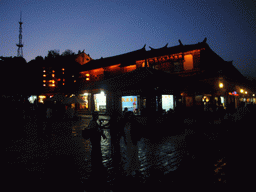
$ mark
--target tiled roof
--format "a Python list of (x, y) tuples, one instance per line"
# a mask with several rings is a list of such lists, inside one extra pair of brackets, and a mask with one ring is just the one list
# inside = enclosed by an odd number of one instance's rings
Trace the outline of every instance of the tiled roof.
[(142, 48), (138, 50), (115, 56), (104, 58), (93, 60), (92, 60), (86, 64), (81, 67), (81, 70), (84, 71), (100, 68), (109, 66), (117, 64), (126, 65), (134, 64), (138, 60), (143, 60), (149, 58), (172, 54), (189, 51), (197, 49), (205, 48), (209, 47), (205, 40), (202, 42), (200, 42), (196, 44), (187, 45), (183, 45), (180, 41), (180, 45), (175, 46), (171, 47), (167, 47), (168, 44), (161, 48), (156, 49), (149, 47), (152, 49), (148, 51), (144, 50), (146, 45)]
[(138, 50), (115, 56), (104, 58), (99, 59), (95, 60), (92, 60), (86, 64), (81, 67), (82, 72), (83, 71), (100, 68), (109, 66), (117, 64), (131, 63), (132, 61), (135, 65), (135, 61), (137, 60), (141, 60), (146, 58), (146, 54), (145, 45), (144, 47)]

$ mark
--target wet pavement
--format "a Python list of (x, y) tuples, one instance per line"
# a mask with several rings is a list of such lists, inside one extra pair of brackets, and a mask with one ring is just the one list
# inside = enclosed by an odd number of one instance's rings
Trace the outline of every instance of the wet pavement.
[[(7, 168), (5, 172), (5, 182), (10, 188), (19, 189), (50, 191), (56, 190), (60, 191), (69, 188), (74, 191), (125, 191), (131, 190), (136, 191), (148, 189), (152, 189), (164, 191), (169, 191), (170, 185), (180, 185), (181, 187), (188, 184), (197, 186), (203, 183), (212, 184), (226, 184), (226, 179), (227, 147), (223, 145), (223, 136), (214, 131), (199, 134), (191, 125), (189, 128), (189, 120), (177, 130), (173, 129), (167, 134), (160, 134), (158, 136), (142, 137), (138, 143), (138, 153), (140, 165), (140, 171), (132, 173), (132, 176), (127, 176), (126, 169), (130, 160), (126, 145), (122, 137), (120, 142), (122, 159), (119, 172), (114, 169), (110, 147), (110, 140), (109, 129), (104, 129), (107, 139), (101, 141), (102, 159), (104, 167), (100, 169), (94, 174), (91, 164), (91, 150), (94, 150), (89, 141), (81, 137), (81, 132), (88, 124), (90, 120), (90, 116), (83, 115), (79, 120), (71, 120), (51, 121), (39, 120), (34, 116), (27, 117), (23, 129), (18, 136), (12, 137), (7, 137), (4, 147), (5, 149), (5, 164)], [(48, 126), (52, 128), (52, 132), (46, 136)], [(108, 119), (108, 116), (100, 116), (100, 119)], [(11, 130), (8, 134), (14, 134), (15, 129), (13, 133)], [(157, 128), (159, 134), (162, 129)]]

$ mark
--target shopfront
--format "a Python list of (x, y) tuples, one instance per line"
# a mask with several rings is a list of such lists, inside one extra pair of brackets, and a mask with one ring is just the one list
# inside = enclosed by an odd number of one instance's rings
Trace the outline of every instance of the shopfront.
[(122, 96), (122, 110), (123, 112), (125, 107), (126, 109), (127, 107), (128, 111), (136, 112), (136, 111), (138, 108), (138, 97), (136, 96)]
[(162, 95), (162, 109), (166, 111), (168, 111), (170, 109), (174, 110), (174, 99), (173, 95)]
[(84, 93), (79, 95), (82, 100), (86, 102), (85, 103), (81, 103), (80, 105), (80, 109), (83, 110), (88, 110), (89, 108), (89, 93)]
[(105, 95), (104, 91), (99, 92), (101, 93), (95, 94), (94, 95), (94, 101), (95, 111), (104, 112), (106, 112), (106, 93)]

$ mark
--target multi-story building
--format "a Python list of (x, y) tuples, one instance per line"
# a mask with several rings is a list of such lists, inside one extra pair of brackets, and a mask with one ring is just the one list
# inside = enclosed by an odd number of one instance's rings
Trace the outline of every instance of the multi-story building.
[[(179, 45), (172, 47), (165, 46), (158, 49), (152, 48), (148, 51), (144, 48), (120, 55), (94, 60), (84, 53), (83, 57), (88, 59), (81, 64), (79, 79), (79, 94), (86, 102), (81, 108), (88, 109), (88, 111), (110, 111), (114, 108), (120, 110), (126, 107), (130, 110), (140, 110), (146, 106), (146, 100), (153, 101), (153, 106), (156, 110), (163, 109), (165, 110), (174, 109), (179, 102), (187, 107), (198, 105), (203, 107), (205, 104), (210, 102), (227, 106), (227, 104), (232, 103), (237, 106), (242, 96), (245, 96), (245, 91), (242, 93), (239, 91), (246, 90), (246, 96), (252, 97), (253, 93), (247, 88), (244, 76), (229, 62), (225, 61), (215, 53), (211, 49), (207, 43), (205, 38), (203, 42), (190, 45), (183, 45), (179, 39)], [(145, 87), (151, 85), (152, 90), (162, 87), (161, 92), (156, 93), (150, 92), (146, 93)], [(164, 86), (168, 87), (169, 91), (163, 91)], [(149, 100), (149, 94), (154, 97)], [(164, 76), (169, 76), (166, 78), (161, 78)], [(153, 86), (154, 82), (158, 83)]]
[[(73, 93), (78, 87), (76, 87), (78, 82), (80, 64), (76, 61), (75, 60), (76, 56), (73, 56), (67, 59), (67, 57), (61, 56), (60, 58), (56, 59), (52, 59), (51, 61), (43, 60), (42, 59), (41, 63), (39, 67), (37, 67), (36, 80), (37, 83), (35, 83), (38, 88), (36, 94), (39, 95), (39, 102), (44, 102), (45, 99), (49, 98), (58, 93), (66, 94), (64, 95), (69, 95)], [(31, 65), (35, 65), (40, 63), (37, 61), (35, 61)]]

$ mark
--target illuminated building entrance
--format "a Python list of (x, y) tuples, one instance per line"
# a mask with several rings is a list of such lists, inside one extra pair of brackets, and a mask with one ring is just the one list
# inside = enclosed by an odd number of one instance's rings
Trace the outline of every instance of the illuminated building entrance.
[(174, 110), (174, 100), (173, 95), (162, 95), (162, 109), (166, 111), (168, 111), (170, 109)]
[(89, 105), (89, 93), (83, 93), (85, 94), (81, 94), (79, 95), (84, 102), (85, 100), (85, 103), (81, 103), (80, 105), (80, 109), (86, 110), (87, 109), (88, 111)]
[(102, 92), (98, 94), (94, 94), (94, 101), (95, 107), (95, 111), (106, 112), (106, 96), (104, 92), (102, 90)]

